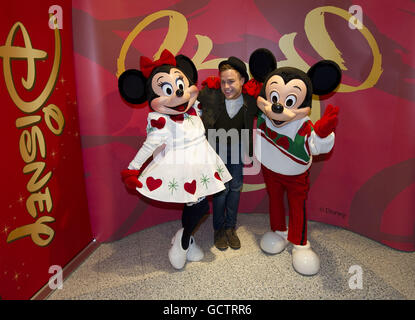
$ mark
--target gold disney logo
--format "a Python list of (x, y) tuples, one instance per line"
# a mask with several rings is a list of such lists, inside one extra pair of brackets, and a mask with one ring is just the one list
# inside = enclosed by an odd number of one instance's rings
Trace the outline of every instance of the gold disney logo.
[[(27, 77), (21, 79), (23, 87), (28, 91), (33, 89), (36, 79), (36, 60), (46, 60), (47, 52), (33, 48), (28, 32), (21, 22), (16, 22), (12, 27), (7, 37), (5, 45), (0, 47), (0, 55), (3, 59), (3, 70), (6, 87), (10, 96), (17, 108), (23, 112), (22, 116), (16, 119), (16, 128), (22, 130), (19, 142), (20, 155), (26, 164), (23, 168), (23, 174), (33, 173), (26, 186), (31, 195), (26, 199), (26, 208), (31, 217), (36, 219), (34, 223), (21, 226), (10, 232), (7, 238), (7, 243), (29, 236), (35, 244), (42, 247), (50, 244), (56, 232), (47, 224), (56, 221), (53, 217), (46, 215), (38, 218), (38, 213), (35, 203), (41, 213), (46, 209), (49, 214), (53, 207), (51, 195), (48, 187), (45, 188), (43, 194), (40, 190), (47, 185), (52, 176), (51, 170), (40, 178), (46, 166), (46, 143), (42, 132), (37, 125), (42, 120), (42, 116), (36, 113), (41, 109), (43, 113), (43, 117), (46, 125), (53, 134), (58, 135), (62, 134), (65, 122), (62, 112), (55, 104), (44, 106), (54, 90), (61, 63), (61, 42), (59, 29), (55, 28), (54, 34), (55, 40), (55, 51), (52, 69), (48, 80), (41, 94), (32, 101), (24, 101), (17, 92), (13, 80), (11, 61), (15, 59), (25, 59), (27, 63)], [(24, 47), (13, 46), (14, 39), (19, 29), (23, 37)], [(37, 160), (38, 150), (40, 155), (41, 161)], [(40, 235), (47, 236), (43, 239)]]
[[(119, 77), (125, 70), (125, 58), (132, 43), (139, 33), (147, 27), (151, 23), (165, 17), (169, 17), (169, 27), (166, 35), (160, 47), (153, 57), (154, 59), (158, 59), (163, 50), (167, 49), (175, 55), (180, 51), (186, 39), (188, 31), (188, 24), (185, 16), (176, 11), (168, 10), (161, 10), (145, 17), (129, 34), (123, 44), (117, 62), (117, 71), (116, 76)], [(333, 14), (343, 18), (348, 24), (350, 20), (356, 18), (351, 13), (343, 9), (332, 6), (325, 6), (315, 8), (308, 13), (305, 19), (305, 31), (308, 39), (311, 45), (320, 55), (324, 59), (329, 59), (335, 61), (340, 66), (342, 70), (347, 70), (343, 59), (340, 52), (331, 38), (325, 26), (325, 13)], [(359, 85), (355, 87), (348, 85), (342, 83), (336, 92), (351, 92), (368, 89), (374, 86), (377, 82), (383, 70), (381, 66), (382, 58), (377, 44), (375, 39), (369, 30), (359, 20), (360, 26), (356, 29), (361, 33), (368, 43), (372, 51), (373, 61), (371, 69), (366, 79)], [(279, 43), (279, 47), (286, 57), (286, 60), (277, 62), (279, 66), (294, 66), (305, 71), (311, 68), (301, 57), (297, 52), (294, 46), (294, 39), (297, 33), (295, 32), (281, 36)], [(221, 58), (205, 61), (213, 47), (213, 42), (208, 36), (196, 35), (198, 42), (198, 46), (197, 51), (192, 59), (198, 70), (211, 69), (216, 70), (219, 63), (226, 58)]]

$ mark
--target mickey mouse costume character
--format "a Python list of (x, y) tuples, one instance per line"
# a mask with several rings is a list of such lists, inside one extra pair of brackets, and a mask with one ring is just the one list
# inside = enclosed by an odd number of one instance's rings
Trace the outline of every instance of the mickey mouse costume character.
[[(199, 114), (197, 97), (198, 91), (196, 86), (197, 78), (197, 71), (192, 61), (184, 55), (173, 56), (168, 50), (164, 50), (159, 60), (153, 61), (145, 57), (140, 57), (140, 65), (141, 71), (133, 69), (128, 70), (121, 74), (118, 81), (119, 92), (126, 101), (136, 105), (147, 101), (153, 111), (148, 114), (147, 136), (145, 141), (135, 157), (126, 169), (121, 172), (122, 178), (127, 187), (136, 190), (146, 197), (164, 202), (185, 203), (182, 215), (182, 228), (178, 230), (172, 240), (172, 246), (169, 252), (169, 259), (173, 267), (177, 269), (182, 269), (187, 261), (200, 261), (203, 257), (203, 253), (193, 238), (192, 233), (199, 222), (209, 209), (209, 205), (206, 196), (210, 195), (225, 189), (224, 184), (232, 178), (222, 161), (209, 144), (205, 137), (205, 130)], [(143, 171), (142, 166), (155, 150), (164, 144), (165, 148), (153, 158), (153, 159)]]
[[(267, 49), (261, 48), (256, 50), (251, 54), (249, 63), (251, 72), (254, 78), (263, 83), (261, 92), (257, 99), (257, 105), (260, 111), (258, 116), (255, 155), (262, 165), (263, 175), (270, 201), (270, 224), (272, 232), (267, 232), (261, 239), (260, 246), (265, 252), (275, 254), (283, 251), (289, 242), (293, 243), (292, 259), (294, 270), (303, 275), (314, 275), (319, 271), (320, 265), (319, 257), (311, 248), (307, 236), (307, 222), (306, 201), (309, 188), (309, 170), (312, 163), (312, 156), (330, 152), (334, 145), (335, 136), (333, 132), (338, 122), (337, 116), (339, 109), (331, 105), (327, 107), (322, 118), (313, 125), (308, 115), (311, 110), (312, 94), (323, 95), (334, 91), (341, 81), (341, 70), (335, 62), (328, 60), (319, 61), (309, 69), (307, 73), (292, 67), (284, 67), (278, 68), (274, 55)], [(288, 232), (285, 220), (285, 212), (283, 200), (285, 192), (287, 194), (289, 209), (289, 219)]]

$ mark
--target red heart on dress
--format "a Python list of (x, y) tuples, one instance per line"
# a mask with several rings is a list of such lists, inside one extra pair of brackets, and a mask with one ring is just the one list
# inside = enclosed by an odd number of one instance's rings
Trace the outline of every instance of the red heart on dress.
[(219, 180), (222, 181), (218, 173), (219, 172), (215, 172), (214, 177)]
[(161, 129), (165, 126), (166, 122), (166, 119), (163, 117), (158, 118), (160, 119), (154, 120), (154, 119), (150, 121), (151, 126), (156, 128)]
[(196, 188), (196, 180), (194, 180), (190, 183), (185, 183), (184, 186), (185, 191), (186, 191), (191, 194), (195, 194)]
[(149, 190), (152, 191), (158, 188), (162, 185), (162, 180), (160, 179), (155, 179), (152, 177), (148, 177), (146, 180), (146, 184)]

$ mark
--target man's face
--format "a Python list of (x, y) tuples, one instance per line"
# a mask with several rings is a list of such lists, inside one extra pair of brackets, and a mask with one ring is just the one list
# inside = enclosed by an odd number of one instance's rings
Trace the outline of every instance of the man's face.
[(229, 69), (224, 71), (223, 70), (220, 74), (221, 82), (221, 90), (225, 96), (226, 99), (235, 99), (239, 97), (241, 95), (242, 91), (242, 87), (244, 83), (244, 78), (240, 76), (239, 72), (233, 69)]

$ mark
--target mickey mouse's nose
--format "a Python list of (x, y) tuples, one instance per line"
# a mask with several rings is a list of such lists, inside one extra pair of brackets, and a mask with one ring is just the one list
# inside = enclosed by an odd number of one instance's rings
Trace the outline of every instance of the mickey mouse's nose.
[(178, 97), (182, 97), (184, 93), (184, 91), (180, 89), (179, 88), (176, 92), (176, 96)]
[(282, 105), (278, 103), (277, 104), (273, 104), (271, 109), (273, 109), (271, 110), (275, 113), (282, 113), (284, 109), (283, 105)]

